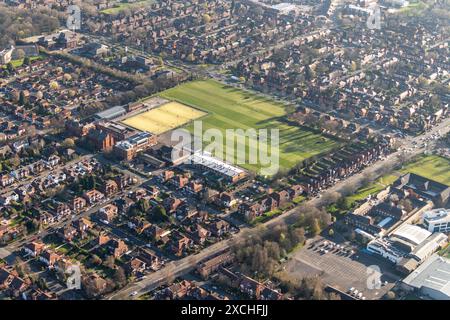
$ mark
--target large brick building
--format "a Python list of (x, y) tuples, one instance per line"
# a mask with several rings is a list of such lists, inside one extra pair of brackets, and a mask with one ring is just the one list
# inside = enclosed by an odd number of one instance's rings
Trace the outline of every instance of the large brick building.
[(89, 141), (93, 144), (96, 149), (103, 151), (110, 151), (113, 149), (114, 143), (115, 142), (114, 138), (110, 133), (100, 130), (95, 129), (97, 130), (92, 130), (89, 132), (88, 137)]
[(138, 153), (144, 151), (153, 146), (157, 144), (157, 137), (147, 132), (141, 132), (125, 140), (118, 142), (114, 147), (114, 152), (120, 159), (129, 161), (133, 159)]

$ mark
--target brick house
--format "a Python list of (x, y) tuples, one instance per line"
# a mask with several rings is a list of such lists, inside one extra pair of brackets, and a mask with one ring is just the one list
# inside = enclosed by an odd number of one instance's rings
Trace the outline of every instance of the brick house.
[(119, 188), (117, 184), (114, 180), (108, 179), (110, 180), (105, 181), (102, 186), (101, 191), (108, 197), (118, 192)]
[(118, 213), (118, 207), (112, 204), (108, 204), (99, 210), (97, 215), (99, 219), (107, 222), (110, 223), (114, 220)]
[(85, 199), (81, 197), (75, 197), (71, 199), (69, 203), (70, 208), (75, 212), (80, 212), (82, 209), (86, 207), (87, 203), (86, 199)]
[(93, 190), (86, 191), (83, 195), (83, 197), (87, 200), (90, 205), (94, 204), (104, 199), (104, 194), (101, 192), (95, 189), (91, 189)]
[(114, 257), (115, 258), (119, 258), (129, 250), (127, 244), (126, 246), (125, 242), (120, 239), (112, 239), (106, 243), (107, 248), (109, 251)]

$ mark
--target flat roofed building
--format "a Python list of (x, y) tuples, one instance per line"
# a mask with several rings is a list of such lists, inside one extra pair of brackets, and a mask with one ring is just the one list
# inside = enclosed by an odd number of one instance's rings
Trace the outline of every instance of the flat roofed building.
[(402, 282), (402, 286), (406, 289), (417, 291), (424, 295), (436, 300), (450, 300), (450, 260), (435, 254), (434, 254), (406, 278)]
[(126, 109), (122, 106), (115, 106), (104, 111), (97, 113), (95, 116), (97, 119), (108, 120), (114, 119), (126, 114), (127, 113)]
[(410, 2), (405, 0), (383, 0), (381, 3), (385, 5), (394, 7), (399, 8), (403, 7), (408, 6)]
[(410, 256), (416, 260), (420, 262), (424, 261), (435, 252), (446, 245), (448, 241), (448, 237), (442, 233), (434, 233), (418, 246), (411, 252)]
[(446, 233), (450, 232), (450, 210), (440, 208), (442, 209), (436, 209), (425, 212), (423, 216), (423, 223), (429, 232), (442, 232)]
[(35, 57), (39, 56), (39, 49), (38, 45), (34, 44), (30, 44), (26, 45), (16, 45), (15, 48), (14, 53), (13, 51), (12, 58), (14, 60), (23, 58), (19, 52), (19, 50), (23, 51), (22, 53), (26, 54), (25, 55), (25, 57)]
[(234, 183), (244, 178), (247, 174), (243, 169), (233, 166), (219, 159), (214, 157), (210, 154), (205, 152), (197, 152), (190, 157), (191, 164), (202, 166), (223, 176), (229, 180)]
[(300, 12), (300, 8), (295, 4), (287, 3), (280, 3), (276, 5), (271, 6), (273, 7), (271, 8), (282, 14), (288, 14), (292, 12), (296, 12), (294, 13)]
[(116, 141), (119, 141), (127, 139), (137, 133), (137, 131), (128, 127), (122, 125), (114, 122), (105, 121), (101, 121), (96, 124), (97, 128), (109, 133), (113, 136)]
[(367, 246), (368, 251), (379, 255), (388, 260), (396, 264), (400, 262), (404, 257), (405, 253), (397, 249), (392, 242), (387, 239), (380, 238), (369, 242)]
[(140, 152), (144, 151), (153, 146), (157, 144), (157, 137), (149, 132), (141, 132), (136, 134), (125, 140), (118, 142), (114, 147), (114, 151), (119, 158), (126, 160), (131, 160)]
[(373, 11), (371, 8), (362, 7), (351, 4), (348, 4), (345, 8), (347, 12), (354, 14), (363, 15), (371, 15)]
[(443, 248), (447, 243), (447, 236), (442, 233), (432, 233), (418, 226), (407, 224), (402, 224), (389, 238), (380, 238), (370, 241), (367, 246), (368, 251), (379, 255), (387, 259), (396, 264), (398, 269), (405, 273), (409, 273), (415, 269), (420, 264), (441, 248)]

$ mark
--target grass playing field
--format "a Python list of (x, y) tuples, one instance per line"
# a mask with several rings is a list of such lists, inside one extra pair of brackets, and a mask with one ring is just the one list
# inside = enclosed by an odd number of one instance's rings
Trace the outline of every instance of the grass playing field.
[[(286, 114), (285, 108), (283, 105), (249, 92), (230, 87), (215, 81), (209, 80), (190, 82), (168, 90), (159, 95), (165, 98), (177, 101), (205, 111), (209, 114), (202, 118), (203, 130), (214, 128), (223, 132), (227, 129), (245, 129), (252, 128), (257, 129), (280, 129), (280, 168), (290, 168), (304, 159), (327, 151), (339, 145), (339, 142), (304, 129), (283, 123), (280, 118)], [(256, 172), (261, 167), (257, 164), (245, 164), (240, 166)], [(186, 128), (192, 132), (194, 126), (190, 124)]]
[(411, 163), (405, 166), (406, 167), (400, 171), (403, 173), (414, 173), (425, 177), (431, 179), (440, 183), (445, 184), (450, 186), (450, 160), (441, 156), (433, 155), (423, 156), (418, 159), (418, 160)]
[(122, 121), (122, 123), (142, 131), (148, 131), (155, 134), (160, 134), (175, 128), (182, 126), (195, 119), (197, 119), (207, 114), (206, 113), (177, 102), (170, 102), (168, 103), (156, 108), (139, 114)]
[(150, 5), (155, 2), (153, 1), (155, 0), (143, 0), (139, 1), (130, 3), (124, 1), (117, 4), (114, 7), (106, 9), (99, 11), (102, 13), (111, 15), (115, 15), (126, 9), (134, 9)]

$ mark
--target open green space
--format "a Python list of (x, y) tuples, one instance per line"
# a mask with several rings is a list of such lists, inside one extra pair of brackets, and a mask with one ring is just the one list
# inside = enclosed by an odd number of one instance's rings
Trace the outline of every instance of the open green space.
[(418, 16), (422, 15), (429, 6), (430, 5), (422, 1), (413, 1), (408, 5), (397, 10), (399, 11), (396, 11), (400, 14), (410, 16)]
[(358, 192), (353, 195), (349, 196), (348, 198), (351, 204), (355, 203), (356, 201), (360, 201), (365, 199), (371, 195), (377, 194), (378, 193), (394, 182), (398, 177), (394, 175), (388, 175), (383, 177), (382, 177), (377, 180), (373, 183), (368, 186), (361, 188)]
[(283, 211), (279, 209), (278, 209), (271, 211), (259, 216), (252, 221), (251, 222), (252, 225), (255, 225), (266, 222), (272, 218), (281, 214)]
[(141, 0), (143, 1), (130, 2), (122, 1), (124, 2), (117, 3), (114, 7), (102, 10), (99, 12), (110, 15), (115, 15), (126, 9), (135, 9), (146, 6), (146, 5), (150, 5), (155, 2), (153, 1), (155, 0)]
[[(16, 60), (12, 60), (11, 63), (14, 68), (18, 68), (22, 66), (24, 61), (24, 59), (18, 59)], [(43, 59), (43, 56), (39, 55), (40, 56), (36, 56), (30, 57), (30, 62), (34, 62), (34, 61)], [(2, 65), (2, 66), (4, 69), (7, 68), (7, 65)]]
[[(349, 207), (353, 207), (357, 202), (362, 201), (371, 195), (375, 195), (391, 184), (401, 175), (409, 173), (413, 173), (438, 182), (450, 186), (450, 159), (445, 158), (437, 155), (422, 155), (412, 162), (406, 165), (400, 170), (384, 176), (378, 179), (374, 182), (360, 189), (354, 194), (347, 197)], [(335, 213), (339, 212), (344, 213), (344, 211), (337, 209), (336, 205), (332, 205), (328, 208), (330, 212)]]
[(401, 173), (414, 173), (433, 180), (443, 184), (450, 185), (450, 159), (446, 158), (436, 155), (425, 155), (420, 157), (415, 161), (411, 163), (406, 165), (404, 169), (401, 170)]
[[(270, 139), (270, 129), (279, 129), (279, 149), (268, 147), (271, 152), (279, 152), (280, 158), (280, 169), (286, 169), (291, 168), (304, 159), (329, 151), (340, 145), (338, 141), (328, 138), (304, 128), (287, 124), (283, 120), (286, 110), (284, 105), (258, 95), (211, 80), (189, 82), (163, 92), (160, 96), (200, 109), (208, 113), (202, 120), (203, 131), (210, 129), (219, 129), (225, 135), (225, 129), (268, 129)], [(243, 168), (256, 172), (262, 167), (258, 164), (248, 164), (239, 164)], [(251, 148), (252, 144), (246, 139), (245, 147), (247, 156), (251, 152), (259, 152)], [(190, 124), (185, 128), (194, 133), (194, 124)], [(263, 144), (258, 147), (265, 147)]]

